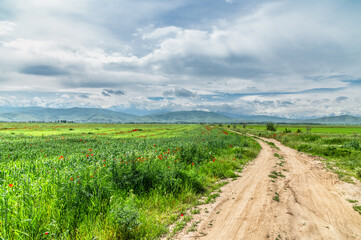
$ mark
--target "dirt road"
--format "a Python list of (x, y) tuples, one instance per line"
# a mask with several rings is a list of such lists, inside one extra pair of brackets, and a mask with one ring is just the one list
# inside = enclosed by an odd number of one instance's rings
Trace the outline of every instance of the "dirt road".
[(359, 183), (355, 184), (344, 183), (333, 173), (326, 171), (317, 159), (289, 148), (274, 140), (264, 139), (275, 144), (277, 148), (271, 146), (263, 141), (258, 140), (262, 148), (258, 157), (244, 169), (241, 177), (222, 188), (222, 193), (215, 203), (201, 206), (201, 214), (195, 215), (193, 221), (189, 225), (197, 226), (196, 231), (185, 230), (176, 236), (177, 239), (219, 239), (223, 240), (240, 239), (361, 239), (361, 215), (352, 208), (352, 204), (345, 199), (349, 198), (361, 201), (361, 187)]

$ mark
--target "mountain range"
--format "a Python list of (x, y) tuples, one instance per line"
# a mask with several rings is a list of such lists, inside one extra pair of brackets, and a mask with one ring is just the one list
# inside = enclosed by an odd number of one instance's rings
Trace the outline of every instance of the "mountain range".
[(59, 109), (35, 107), (21, 108), (23, 107), (0, 107), (0, 121), (5, 122), (27, 122), (32, 121), (41, 122), (70, 121), (82, 123), (236, 123), (247, 122), (262, 123), (266, 122), (283, 123), (325, 124), (350, 124), (361, 125), (361, 117), (356, 117), (348, 115), (334, 116), (309, 119), (292, 119), (272, 116), (258, 115), (233, 115), (225, 113), (221, 113), (201, 111), (181, 111), (152, 114), (140, 116), (105, 109), (95, 108), (77, 108)]

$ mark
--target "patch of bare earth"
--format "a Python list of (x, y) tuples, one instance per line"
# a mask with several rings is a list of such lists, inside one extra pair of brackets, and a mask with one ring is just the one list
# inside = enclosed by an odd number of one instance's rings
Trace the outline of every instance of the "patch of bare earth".
[[(257, 140), (263, 148), (258, 157), (242, 171), (241, 177), (222, 187), (222, 192), (214, 203), (198, 206), (201, 210), (200, 214), (196, 214), (186, 228), (171, 239), (220, 239), (225, 240), (236, 239), (361, 239), (361, 215), (352, 208), (352, 204), (347, 199), (357, 200), (361, 203), (361, 186), (359, 181), (354, 184), (345, 183), (339, 180), (336, 174), (326, 170), (320, 161), (315, 158), (287, 147), (274, 140), (264, 139), (264, 141)], [(279, 149), (273, 148), (263, 141), (273, 142)]]

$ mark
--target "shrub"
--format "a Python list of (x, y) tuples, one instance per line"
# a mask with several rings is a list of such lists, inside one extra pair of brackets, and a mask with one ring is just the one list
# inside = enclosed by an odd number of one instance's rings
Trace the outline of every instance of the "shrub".
[(276, 128), (274, 124), (272, 123), (267, 123), (266, 127), (268, 131), (276, 131)]
[(285, 128), (283, 132), (286, 133), (291, 133), (291, 131), (292, 130)]

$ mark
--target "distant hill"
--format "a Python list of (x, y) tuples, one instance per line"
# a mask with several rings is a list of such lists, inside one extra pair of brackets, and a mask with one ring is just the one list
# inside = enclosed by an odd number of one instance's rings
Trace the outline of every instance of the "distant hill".
[(209, 123), (220, 123), (233, 122), (237, 120), (219, 113), (200, 111), (178, 111), (176, 112), (171, 112), (159, 114), (150, 115), (139, 117), (134, 120), (136, 122), (143, 122), (148, 123), (152, 122), (167, 123), (196, 123), (200, 122)]
[(312, 119), (291, 119), (273, 116), (257, 115), (252, 116), (246, 115), (234, 115), (226, 113), (220, 113), (201, 111), (179, 111), (146, 115), (144, 116), (139, 116), (105, 109), (95, 108), (79, 108), (59, 109), (35, 107), (22, 108), (12, 107), (0, 107), (0, 121), (12, 122), (13, 121), (18, 122), (39, 121), (52, 122), (60, 120), (72, 121), (80, 123), (127, 123), (131, 122), (140, 123), (233, 123), (250, 122), (257, 123), (272, 122), (277, 123), (330, 124), (361, 125), (361, 117), (356, 117), (348, 115), (324, 117)]
[(0, 111), (0, 121), (20, 121), (24, 122), (31, 121), (46, 121), (46, 122), (62, 120), (73, 121), (81, 123), (86, 123), (97, 122), (101, 123), (108, 122), (112, 123), (123, 122), (129, 122), (137, 116), (133, 115), (124, 113), (116, 112), (104, 109), (94, 108), (75, 108), (63, 109), (41, 108), (9, 108)]
[(356, 117), (348, 115), (342, 115), (340, 116), (321, 117), (321, 118), (302, 120), (304, 121), (301, 122), (306, 123), (327, 124), (355, 124), (360, 125), (361, 123), (361, 117)]

